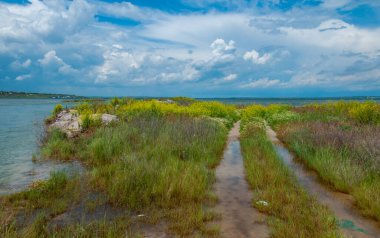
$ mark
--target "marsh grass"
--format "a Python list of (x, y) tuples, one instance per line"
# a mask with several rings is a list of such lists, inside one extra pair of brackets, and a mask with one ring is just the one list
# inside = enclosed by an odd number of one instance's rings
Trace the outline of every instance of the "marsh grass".
[(337, 190), (352, 194), (364, 215), (380, 220), (380, 177), (380, 104), (372, 101), (363, 102), (353, 101), (339, 101), (319, 104), (311, 104), (300, 107), (294, 107), (283, 105), (260, 106), (256, 105), (249, 106), (242, 110), (242, 126), (250, 124), (263, 128), (266, 120), (277, 132), (282, 140), (296, 153), (301, 162), (317, 172), (323, 181)]
[[(271, 143), (268, 139), (263, 129), (253, 124), (248, 123), (242, 132), (241, 137), (242, 152), (247, 179), (254, 192), (254, 196), (253, 205), (261, 211), (270, 215), (269, 219), (269, 223), (271, 231), (271, 237), (294, 237), (296, 233), (298, 237), (318, 238), (321, 237), (342, 237), (339, 233), (336, 219), (326, 207), (319, 204), (316, 199), (307, 194), (300, 186), (297, 182), (295, 177), (283, 163), (276, 153)], [(268, 206), (261, 205), (256, 201), (264, 201), (268, 202)]]
[(108, 194), (110, 202), (117, 206), (126, 207), (133, 210), (144, 211), (148, 209), (161, 208), (166, 213), (165, 217), (171, 221), (171, 228), (181, 235), (187, 235), (197, 230), (206, 231), (204, 218), (205, 214), (202, 207), (203, 202), (211, 201), (209, 194), (214, 178), (213, 169), (219, 161), (225, 141), (227, 131), (224, 126), (209, 119), (193, 118), (185, 116), (143, 116), (131, 118), (128, 122), (119, 125), (98, 130), (88, 143), (88, 151), (84, 152), (84, 159), (95, 166), (92, 172), (93, 186)]
[[(98, 126), (89, 130), (77, 137), (69, 139), (59, 130), (51, 130), (41, 150), (41, 155), (45, 158), (63, 160), (80, 160), (88, 169), (87, 173), (75, 178), (62, 173), (54, 173), (49, 180), (41, 182), (30, 189), (7, 197), (1, 204), (20, 210), (22, 214), (28, 212), (35, 216), (34, 223), (12, 229), (18, 235), (25, 229), (35, 237), (59, 237), (78, 231), (78, 237), (91, 237), (86, 235), (97, 233), (86, 229), (101, 229), (99, 234), (113, 233), (114, 228), (103, 231), (100, 225), (81, 224), (77, 227), (69, 225), (58, 231), (46, 229), (53, 218), (81, 202), (86, 192), (104, 194), (107, 203), (127, 214), (145, 214), (148, 222), (166, 221), (168, 229), (178, 235), (183, 236), (198, 234), (202, 237), (215, 236), (218, 230), (207, 226), (207, 222), (215, 216), (208, 209), (216, 201), (211, 191), (214, 180), (214, 168), (218, 164), (222, 154), (228, 130), (226, 124), (215, 119), (179, 113), (163, 113), (150, 109), (124, 117), (123, 121), (106, 126)], [(88, 201), (86, 207), (96, 209), (95, 201)], [(79, 109), (85, 111), (91, 106), (87, 105)], [(0, 234), (8, 232), (4, 228)], [(119, 100), (112, 103), (118, 106)], [(124, 233), (130, 230), (125, 227)], [(10, 227), (10, 221), (5, 227)], [(84, 186), (86, 191), (82, 191)], [(115, 232), (119, 232), (117, 227)]]
[(279, 135), (308, 167), (316, 171), (324, 182), (330, 185), (334, 188), (340, 191), (352, 194), (356, 202), (363, 214), (374, 218), (380, 220), (380, 186), (380, 136), (380, 127), (375, 125), (360, 125), (337, 122), (325, 122), (315, 121), (313, 122), (304, 122), (285, 125), (279, 129)]

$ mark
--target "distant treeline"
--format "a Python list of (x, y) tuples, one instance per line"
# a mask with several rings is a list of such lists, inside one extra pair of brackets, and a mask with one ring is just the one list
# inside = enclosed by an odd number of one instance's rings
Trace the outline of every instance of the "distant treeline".
[(32, 99), (82, 99), (86, 97), (73, 95), (61, 94), (56, 94), (36, 93), (25, 92), (5, 91), (0, 91), (0, 98), (18, 98), (23, 99), (21, 98)]

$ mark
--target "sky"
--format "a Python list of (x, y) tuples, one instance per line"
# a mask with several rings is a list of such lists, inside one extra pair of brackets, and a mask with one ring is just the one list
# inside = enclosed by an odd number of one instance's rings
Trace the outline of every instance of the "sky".
[(77, 94), (85, 96), (179, 96), (202, 97), (303, 97), (380, 96), (380, 1), (376, 0), (134, 0), (127, 1), (113, 0), (0, 0), (0, 90)]

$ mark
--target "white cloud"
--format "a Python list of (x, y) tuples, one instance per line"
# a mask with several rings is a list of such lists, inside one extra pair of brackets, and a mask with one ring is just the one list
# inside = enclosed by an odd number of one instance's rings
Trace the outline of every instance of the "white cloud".
[(237, 79), (237, 74), (230, 74), (228, 75), (223, 78), (223, 81), (233, 81)]
[(15, 78), (15, 80), (19, 81), (23, 81), (23, 80), (31, 78), (31, 75), (30, 74), (26, 74), (24, 75), (20, 75)]
[(261, 57), (258, 52), (254, 50), (253, 50), (245, 53), (243, 57), (246, 61), (250, 60), (254, 63), (252, 64), (258, 64), (262, 65), (267, 63), (271, 58), (271, 55), (267, 53), (264, 53)]
[(32, 61), (29, 59), (26, 60), (26, 61), (21, 64), (21, 65), (23, 68), (27, 68), (31, 65)]
[(122, 78), (126, 77), (129, 73), (131, 71), (138, 68), (142, 59), (138, 59), (130, 53), (117, 47), (113, 47), (113, 49), (106, 51), (103, 56), (104, 58), (104, 63), (96, 68), (96, 74), (98, 75), (95, 82), (98, 83), (110, 81), (114, 81), (116, 76), (116, 78), (122, 77)]
[(152, 53), (148, 54), (144, 52), (135, 52), (133, 53), (123, 49), (122, 47), (117, 47), (113, 46), (112, 48), (105, 51), (103, 64), (95, 68), (91, 75), (96, 76), (96, 83), (119, 83), (123, 85), (134, 84), (161, 83), (180, 82), (191, 81), (197, 79), (201, 73), (191, 65), (191, 63), (166, 57)]
[(220, 56), (226, 54), (233, 54), (235, 51), (236, 50), (235, 43), (233, 40), (230, 40), (227, 44), (224, 40), (224, 39), (219, 38), (215, 40), (210, 46), (213, 50), (212, 53), (216, 56)]
[(103, 14), (109, 16), (124, 18), (128, 18), (133, 19), (139, 21), (150, 21), (157, 18), (164, 16), (162, 15), (164, 14), (159, 11), (154, 10), (147, 8), (143, 9), (135, 5), (130, 2), (114, 2), (110, 3), (106, 2), (97, 2), (96, 7), (98, 13)]
[(55, 50), (51, 50), (44, 55), (43, 58), (38, 60), (42, 67), (48, 70), (58, 70), (59, 73), (68, 74), (75, 72), (75, 69), (74, 69), (69, 65), (63, 61), (60, 57), (58, 57)]
[(211, 49), (212, 47), (213, 61), (218, 62), (229, 62), (234, 60), (235, 56), (235, 54), (234, 56), (236, 50), (235, 43), (233, 40), (231, 40), (227, 43), (223, 40), (225, 39), (218, 38), (210, 45)]
[(23, 62), (18, 61), (20, 60), (13, 61), (15, 62), (12, 62), (11, 67), (16, 70), (29, 68), (30, 67), (32, 63), (31, 59), (28, 59)]
[(276, 79), (270, 80), (272, 79), (266, 78), (262, 78), (242, 85), (239, 87), (244, 88), (266, 88), (274, 86), (276, 86), (280, 85), (281, 81)]
[(46, 1), (32, 0), (30, 4), (23, 5), (13, 4), (4, 4), (0, 3), (0, 15), (4, 16), (0, 22), (0, 39), (11, 41), (30, 43), (38, 42), (40, 38), (42, 38), (47, 41), (56, 42), (61, 42), (66, 38), (82, 30), (93, 19), (93, 9), (87, 1), (83, 0), (75, 0), (66, 6), (66, 1)]
[(320, 23), (320, 25), (314, 28), (305, 28), (281, 27), (280, 31), (285, 34), (287, 39), (297, 45), (306, 45), (318, 47), (329, 48), (334, 51), (338, 50), (351, 52), (371, 54), (376, 51), (380, 50), (380, 28), (374, 29), (362, 29), (338, 19), (331, 19)]

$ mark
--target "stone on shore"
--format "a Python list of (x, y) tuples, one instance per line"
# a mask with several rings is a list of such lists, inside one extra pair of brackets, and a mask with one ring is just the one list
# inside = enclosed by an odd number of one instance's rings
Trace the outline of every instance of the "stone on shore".
[[(71, 110), (69, 111), (63, 111), (58, 114), (55, 120), (49, 127), (50, 128), (56, 128), (60, 130), (66, 134), (68, 138), (71, 138), (77, 136), (82, 130), (82, 121), (80, 117), (76, 111), (75, 110)], [(102, 123), (102, 124), (107, 125), (110, 123), (118, 120), (117, 116), (109, 114), (102, 114), (100, 118)]]
[(56, 120), (48, 127), (51, 128), (55, 128), (59, 129), (67, 135), (67, 137), (71, 138), (75, 136), (80, 133), (82, 129), (80, 123), (80, 118), (78, 114), (65, 111), (63, 111), (58, 114)]
[(117, 116), (109, 114), (102, 114), (101, 119), (103, 124), (108, 125), (110, 123), (115, 121), (116, 123), (118, 120)]

